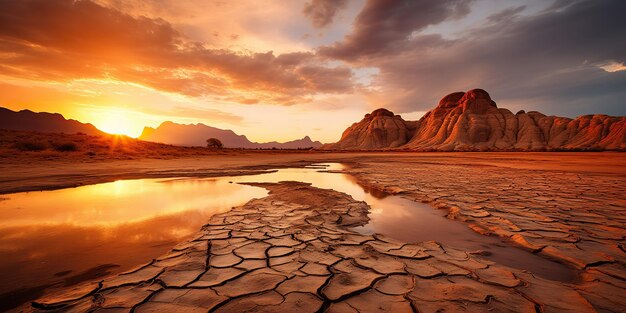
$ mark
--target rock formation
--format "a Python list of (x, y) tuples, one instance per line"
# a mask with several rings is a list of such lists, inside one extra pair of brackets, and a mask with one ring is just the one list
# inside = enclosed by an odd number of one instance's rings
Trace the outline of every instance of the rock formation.
[[(521, 111), (515, 114), (505, 108), (498, 108), (487, 92), (481, 89), (476, 89), (465, 92), (455, 92), (444, 97), (435, 109), (428, 112), (417, 122), (402, 122), (414, 128), (408, 131), (409, 137), (406, 141), (396, 140), (380, 141), (379, 131), (363, 131), (368, 121), (367, 117), (362, 121), (349, 127), (344, 133), (341, 140), (337, 143), (323, 146), (327, 149), (374, 149), (397, 148), (425, 151), (520, 151), (569, 150), (626, 150), (626, 117), (615, 117), (604, 115), (585, 115), (574, 119), (545, 115), (535, 111), (527, 112)], [(395, 133), (394, 127), (385, 126), (384, 131)], [(385, 110), (387, 116), (394, 116), (390, 111)], [(358, 138), (357, 142), (350, 138)]]
[(312, 141), (307, 135), (304, 138), (282, 143), (276, 141), (264, 143), (251, 142), (245, 135), (239, 135), (231, 130), (225, 130), (205, 125), (201, 123), (195, 124), (178, 124), (170, 121), (166, 121), (156, 128), (145, 127), (139, 139), (143, 140), (183, 146), (205, 146), (207, 138), (217, 138), (228, 148), (265, 149), (270, 149), (274, 148), (281, 149), (316, 148), (322, 145), (319, 141)]
[(91, 124), (84, 123), (74, 120), (64, 118), (63, 115), (57, 113), (35, 112), (28, 110), (22, 110), (18, 112), (0, 107), (0, 129), (23, 131), (34, 131), (48, 133), (65, 133), (70, 134), (79, 133), (83, 133), (91, 135), (101, 135), (104, 133)]
[(369, 114), (366, 114), (360, 122), (354, 124), (344, 131), (339, 142), (331, 144), (324, 145), (322, 149), (372, 149), (395, 148), (406, 144), (412, 138), (415, 128), (416, 123), (403, 120), (400, 115), (395, 115), (390, 111), (381, 108), (376, 110)]

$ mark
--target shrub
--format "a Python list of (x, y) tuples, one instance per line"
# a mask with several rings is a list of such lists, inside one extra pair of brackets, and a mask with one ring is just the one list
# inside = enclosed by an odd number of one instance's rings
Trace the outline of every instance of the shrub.
[(212, 149), (221, 149), (223, 148), (223, 144), (222, 143), (219, 139), (215, 138), (210, 138), (206, 140), (207, 144), (207, 148)]
[(17, 150), (24, 151), (41, 151), (46, 149), (46, 145), (40, 142), (28, 141), (17, 141), (14, 146)]
[(55, 144), (54, 147), (55, 150), (62, 152), (76, 151), (78, 149), (76, 144), (74, 143), (62, 143), (60, 144)]

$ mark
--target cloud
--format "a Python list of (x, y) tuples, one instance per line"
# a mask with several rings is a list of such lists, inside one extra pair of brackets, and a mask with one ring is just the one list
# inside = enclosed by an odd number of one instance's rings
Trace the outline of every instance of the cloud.
[(237, 52), (226, 49), (208, 49), (203, 43), (190, 40), (162, 19), (128, 15), (116, 10), (88, 1), (61, 0), (57, 1), (37, 0), (12, 1), (0, 0), (0, 60), (0, 74), (36, 80), (52, 80), (61, 81), (82, 78), (101, 78), (114, 79), (141, 84), (159, 90), (197, 97), (209, 95), (259, 99), (268, 103), (293, 104), (319, 93), (343, 93), (352, 91), (352, 74), (349, 68), (340, 66), (329, 67), (312, 53), (297, 53), (277, 55), (273, 53)]
[(168, 111), (166, 115), (172, 115), (174, 116), (192, 119), (204, 119), (209, 120), (215, 122), (223, 122), (233, 124), (240, 124), (243, 120), (242, 116), (235, 115), (230, 113), (212, 109), (205, 108), (201, 108), (187, 107), (180, 106)]
[[(625, 115), (626, 81), (626, 21), (621, 16), (626, 10), (626, 2), (617, 0), (577, 1), (559, 0), (549, 4), (528, 0), (509, 7), (499, 3), (496, 10), (488, 1), (442, 0), (438, 1), (366, 0), (363, 7), (343, 1), (307, 1), (302, 12), (303, 3), (270, 4), (255, 2), (189, 1), (162, 0), (155, 2), (128, 0), (93, 0), (99, 2), (64, 0), (0, 0), (0, 77), (37, 82), (62, 82), (86, 79), (129, 82), (160, 91), (188, 96), (201, 101), (206, 98), (214, 103), (267, 104), (291, 105), (305, 102), (323, 111), (320, 99), (352, 97), (339, 104), (362, 109), (364, 96), (372, 107), (385, 106), (400, 113), (429, 110), (444, 94), (479, 87), (488, 90), (501, 106), (518, 105), (520, 109), (536, 109), (546, 113), (568, 115), (598, 112)], [(328, 27), (315, 50), (302, 42), (303, 33), (310, 32), (309, 21), (316, 27)], [(337, 12), (356, 17), (351, 26), (337, 22)], [(263, 34), (255, 41), (248, 41), (252, 33)], [(291, 53), (277, 53), (258, 48), (265, 47)], [(229, 34), (241, 35), (235, 41)], [(282, 50), (277, 43), (287, 43)], [(266, 23), (275, 17), (277, 23)]]
[(622, 71), (626, 70), (626, 65), (623, 64), (625, 63), (620, 63), (611, 61), (607, 63), (601, 64), (597, 67), (599, 67), (605, 71), (608, 72), (612, 73), (615, 72)]
[[(401, 112), (431, 109), (445, 94), (479, 87), (488, 90), (500, 105), (506, 107), (508, 102), (523, 105), (518, 109), (535, 109), (546, 113), (573, 116), (580, 114), (599, 113), (626, 115), (624, 100), (626, 96), (626, 71), (608, 71), (599, 67), (609, 64), (625, 64), (626, 57), (626, 22), (621, 13), (626, 11), (626, 1), (581, 1), (565, 6), (555, 6), (532, 15), (517, 15), (521, 8), (511, 8), (489, 18), (480, 25), (466, 31), (451, 39), (435, 34), (414, 33), (409, 39), (402, 39), (402, 46), (387, 45), (384, 53), (372, 53), (367, 45), (364, 49), (365, 53), (353, 52), (361, 57), (347, 61), (354, 66), (378, 67), (380, 71), (373, 81), (368, 95), (373, 106), (385, 106)], [(354, 47), (349, 39), (346, 44)], [(611, 65), (611, 70), (620, 68)]]
[(468, 14), (470, 1), (462, 0), (413, 1), (408, 0), (369, 0), (356, 18), (352, 32), (341, 41), (328, 46), (323, 46), (318, 49), (320, 55), (343, 60), (351, 60), (374, 55), (383, 55), (391, 49), (397, 49), (409, 40), (410, 36), (415, 32), (422, 30), (431, 25), (435, 25), (449, 19), (458, 19)]
[(517, 15), (526, 9), (526, 6), (520, 6), (516, 7), (511, 7), (501, 11), (502, 12), (495, 13), (487, 17), (487, 21), (494, 23), (501, 23), (504, 21), (509, 20)]
[(312, 25), (317, 28), (322, 28), (332, 23), (333, 20), (338, 11), (346, 7), (347, 3), (347, 0), (311, 0), (311, 2), (305, 4), (303, 11), (304, 15), (311, 20)]

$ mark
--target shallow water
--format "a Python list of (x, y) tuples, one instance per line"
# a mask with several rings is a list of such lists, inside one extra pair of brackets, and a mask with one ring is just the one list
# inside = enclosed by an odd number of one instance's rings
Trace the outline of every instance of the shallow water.
[[(324, 167), (283, 169), (267, 174), (235, 177), (154, 179), (127, 180), (53, 191), (32, 192), (3, 195), (0, 204), (0, 276), (4, 278), (0, 284), (0, 310), (39, 297), (46, 288), (67, 286), (106, 275), (123, 271), (144, 263), (168, 251), (175, 245), (199, 230), (213, 214), (224, 212), (235, 206), (241, 205), (253, 198), (263, 197), (268, 194), (265, 189), (240, 184), (236, 182), (264, 182), (297, 181), (307, 182), (316, 187), (336, 190), (350, 195), (357, 200), (366, 201), (371, 207), (369, 224), (354, 229), (362, 233), (379, 233), (408, 242), (433, 240), (467, 251), (483, 250), (492, 253), (487, 258), (502, 264), (528, 270), (540, 276), (553, 280), (570, 281), (575, 278), (575, 271), (563, 265), (543, 258), (504, 242), (497, 238), (482, 236), (472, 231), (463, 223), (446, 219), (443, 212), (424, 204), (393, 196), (367, 191), (357, 183), (356, 179), (348, 174), (321, 172)], [(327, 164), (325, 170), (341, 170), (345, 167), (340, 164)]]
[[(393, 196), (365, 188), (359, 184), (355, 177), (348, 174), (314, 171), (310, 169), (286, 169), (273, 173), (247, 177), (237, 177), (235, 181), (275, 182), (291, 180), (311, 183), (315, 187), (335, 190), (351, 195), (354, 199), (367, 202), (371, 209), (369, 215), (370, 220), (367, 225), (352, 229), (358, 232), (365, 234), (379, 233), (406, 242), (420, 242), (433, 240), (448, 246), (471, 252), (483, 251), (486, 255), (479, 256), (503, 265), (526, 270), (547, 279), (559, 281), (571, 282), (577, 279), (576, 270), (570, 267), (534, 254), (504, 241), (500, 238), (481, 235), (473, 231), (462, 222), (446, 219), (444, 210), (438, 210), (426, 204), (409, 200), (398, 196)], [(340, 171), (345, 169), (344, 165), (333, 163), (320, 168), (325, 170)]]
[(193, 179), (151, 179), (125, 180), (62, 190), (20, 193), (3, 195), (0, 204), (0, 310), (39, 297), (46, 288), (67, 286), (113, 273), (124, 271), (164, 254), (174, 246), (199, 230), (213, 214), (230, 210), (234, 206), (239, 206), (254, 198), (267, 196), (267, 191), (261, 188), (229, 183), (227, 178), (197, 180)]

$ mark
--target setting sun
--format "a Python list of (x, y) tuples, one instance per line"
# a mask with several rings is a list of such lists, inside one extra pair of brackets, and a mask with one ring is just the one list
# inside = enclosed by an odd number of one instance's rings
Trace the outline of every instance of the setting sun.
[(134, 124), (132, 120), (128, 118), (128, 112), (120, 110), (112, 110), (110, 111), (105, 111), (98, 114), (98, 120), (93, 123), (95, 126), (101, 130), (111, 134), (127, 135), (127, 136), (135, 138), (139, 136), (141, 131), (141, 127)]

